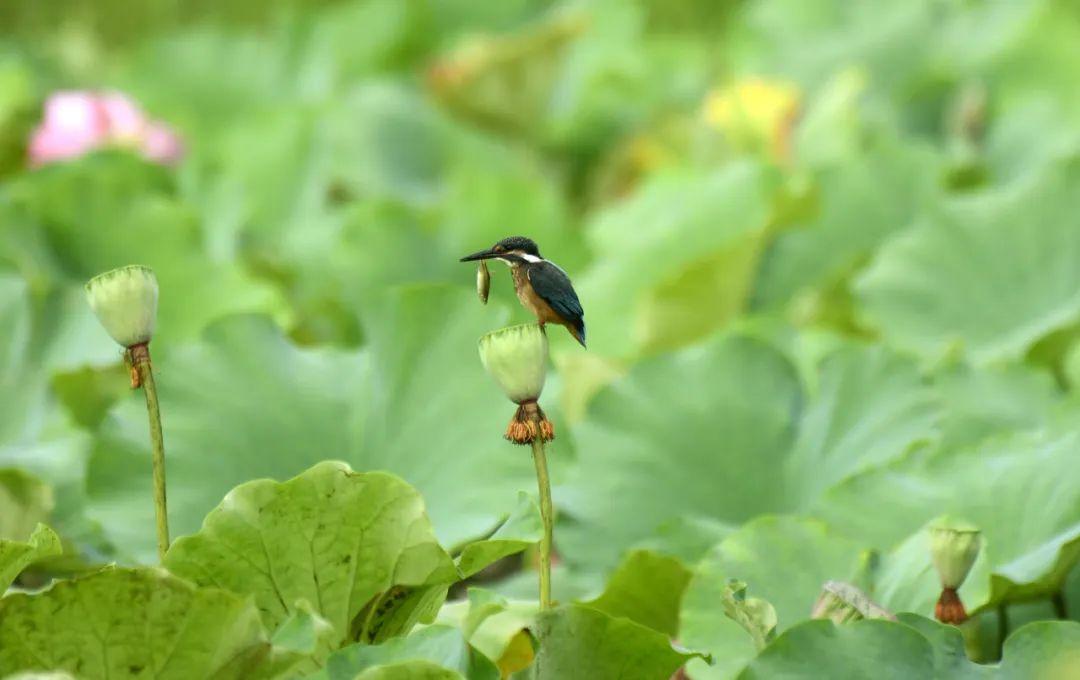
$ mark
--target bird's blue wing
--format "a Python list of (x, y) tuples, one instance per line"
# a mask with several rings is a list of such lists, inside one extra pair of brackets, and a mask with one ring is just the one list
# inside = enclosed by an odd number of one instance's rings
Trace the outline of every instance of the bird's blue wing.
[(554, 311), (576, 327), (583, 340), (584, 334), (584, 311), (569, 278), (561, 268), (549, 262), (544, 261), (530, 266), (527, 271), (530, 283), (537, 295), (550, 305)]

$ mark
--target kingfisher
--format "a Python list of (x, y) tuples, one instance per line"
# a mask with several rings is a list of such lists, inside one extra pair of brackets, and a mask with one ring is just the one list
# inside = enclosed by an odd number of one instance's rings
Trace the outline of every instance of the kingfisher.
[(548, 322), (563, 325), (582, 346), (586, 345), (586, 333), (583, 308), (568, 276), (559, 266), (543, 258), (536, 243), (527, 237), (515, 236), (502, 239), (490, 248), (461, 258), (462, 262), (496, 259), (503, 261), (510, 267), (516, 294), (522, 305), (536, 316), (542, 330)]

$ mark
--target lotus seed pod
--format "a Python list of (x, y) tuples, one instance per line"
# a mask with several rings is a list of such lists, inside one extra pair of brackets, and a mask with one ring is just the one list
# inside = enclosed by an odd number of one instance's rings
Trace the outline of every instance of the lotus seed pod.
[(481, 260), (478, 264), (477, 277), (476, 283), (478, 296), (483, 304), (487, 303), (489, 297), (490, 285), (490, 273), (485, 261)]
[(147, 267), (139, 265), (129, 265), (100, 274), (89, 281), (85, 286), (88, 302), (101, 324), (112, 338), (125, 348), (149, 342), (155, 329), (158, 294), (158, 285), (153, 271)]
[(948, 518), (942, 518), (930, 525), (931, 541), (931, 556), (943, 588), (957, 590), (963, 583), (971, 569), (980, 551), (982, 542), (981, 531), (970, 523)]
[(542, 391), (546, 376), (548, 345), (546, 334), (537, 324), (526, 324), (501, 329), (486, 334), (479, 341), (480, 358), (485, 368), (512, 402), (519, 403), (538, 400)]

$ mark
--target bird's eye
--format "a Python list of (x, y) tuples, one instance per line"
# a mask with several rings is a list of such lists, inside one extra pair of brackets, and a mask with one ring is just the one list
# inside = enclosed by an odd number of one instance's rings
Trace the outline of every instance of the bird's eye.
[(500, 253), (505, 251), (505, 249), (502, 245), (496, 244), (493, 249), (496, 252), (500, 252)]

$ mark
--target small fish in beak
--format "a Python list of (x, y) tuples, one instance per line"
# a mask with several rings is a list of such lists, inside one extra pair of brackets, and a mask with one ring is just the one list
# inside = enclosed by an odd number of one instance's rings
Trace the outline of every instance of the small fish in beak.
[(480, 260), (478, 263), (476, 282), (478, 296), (483, 304), (487, 303), (489, 295), (491, 278), (489, 270), (484, 260)]

